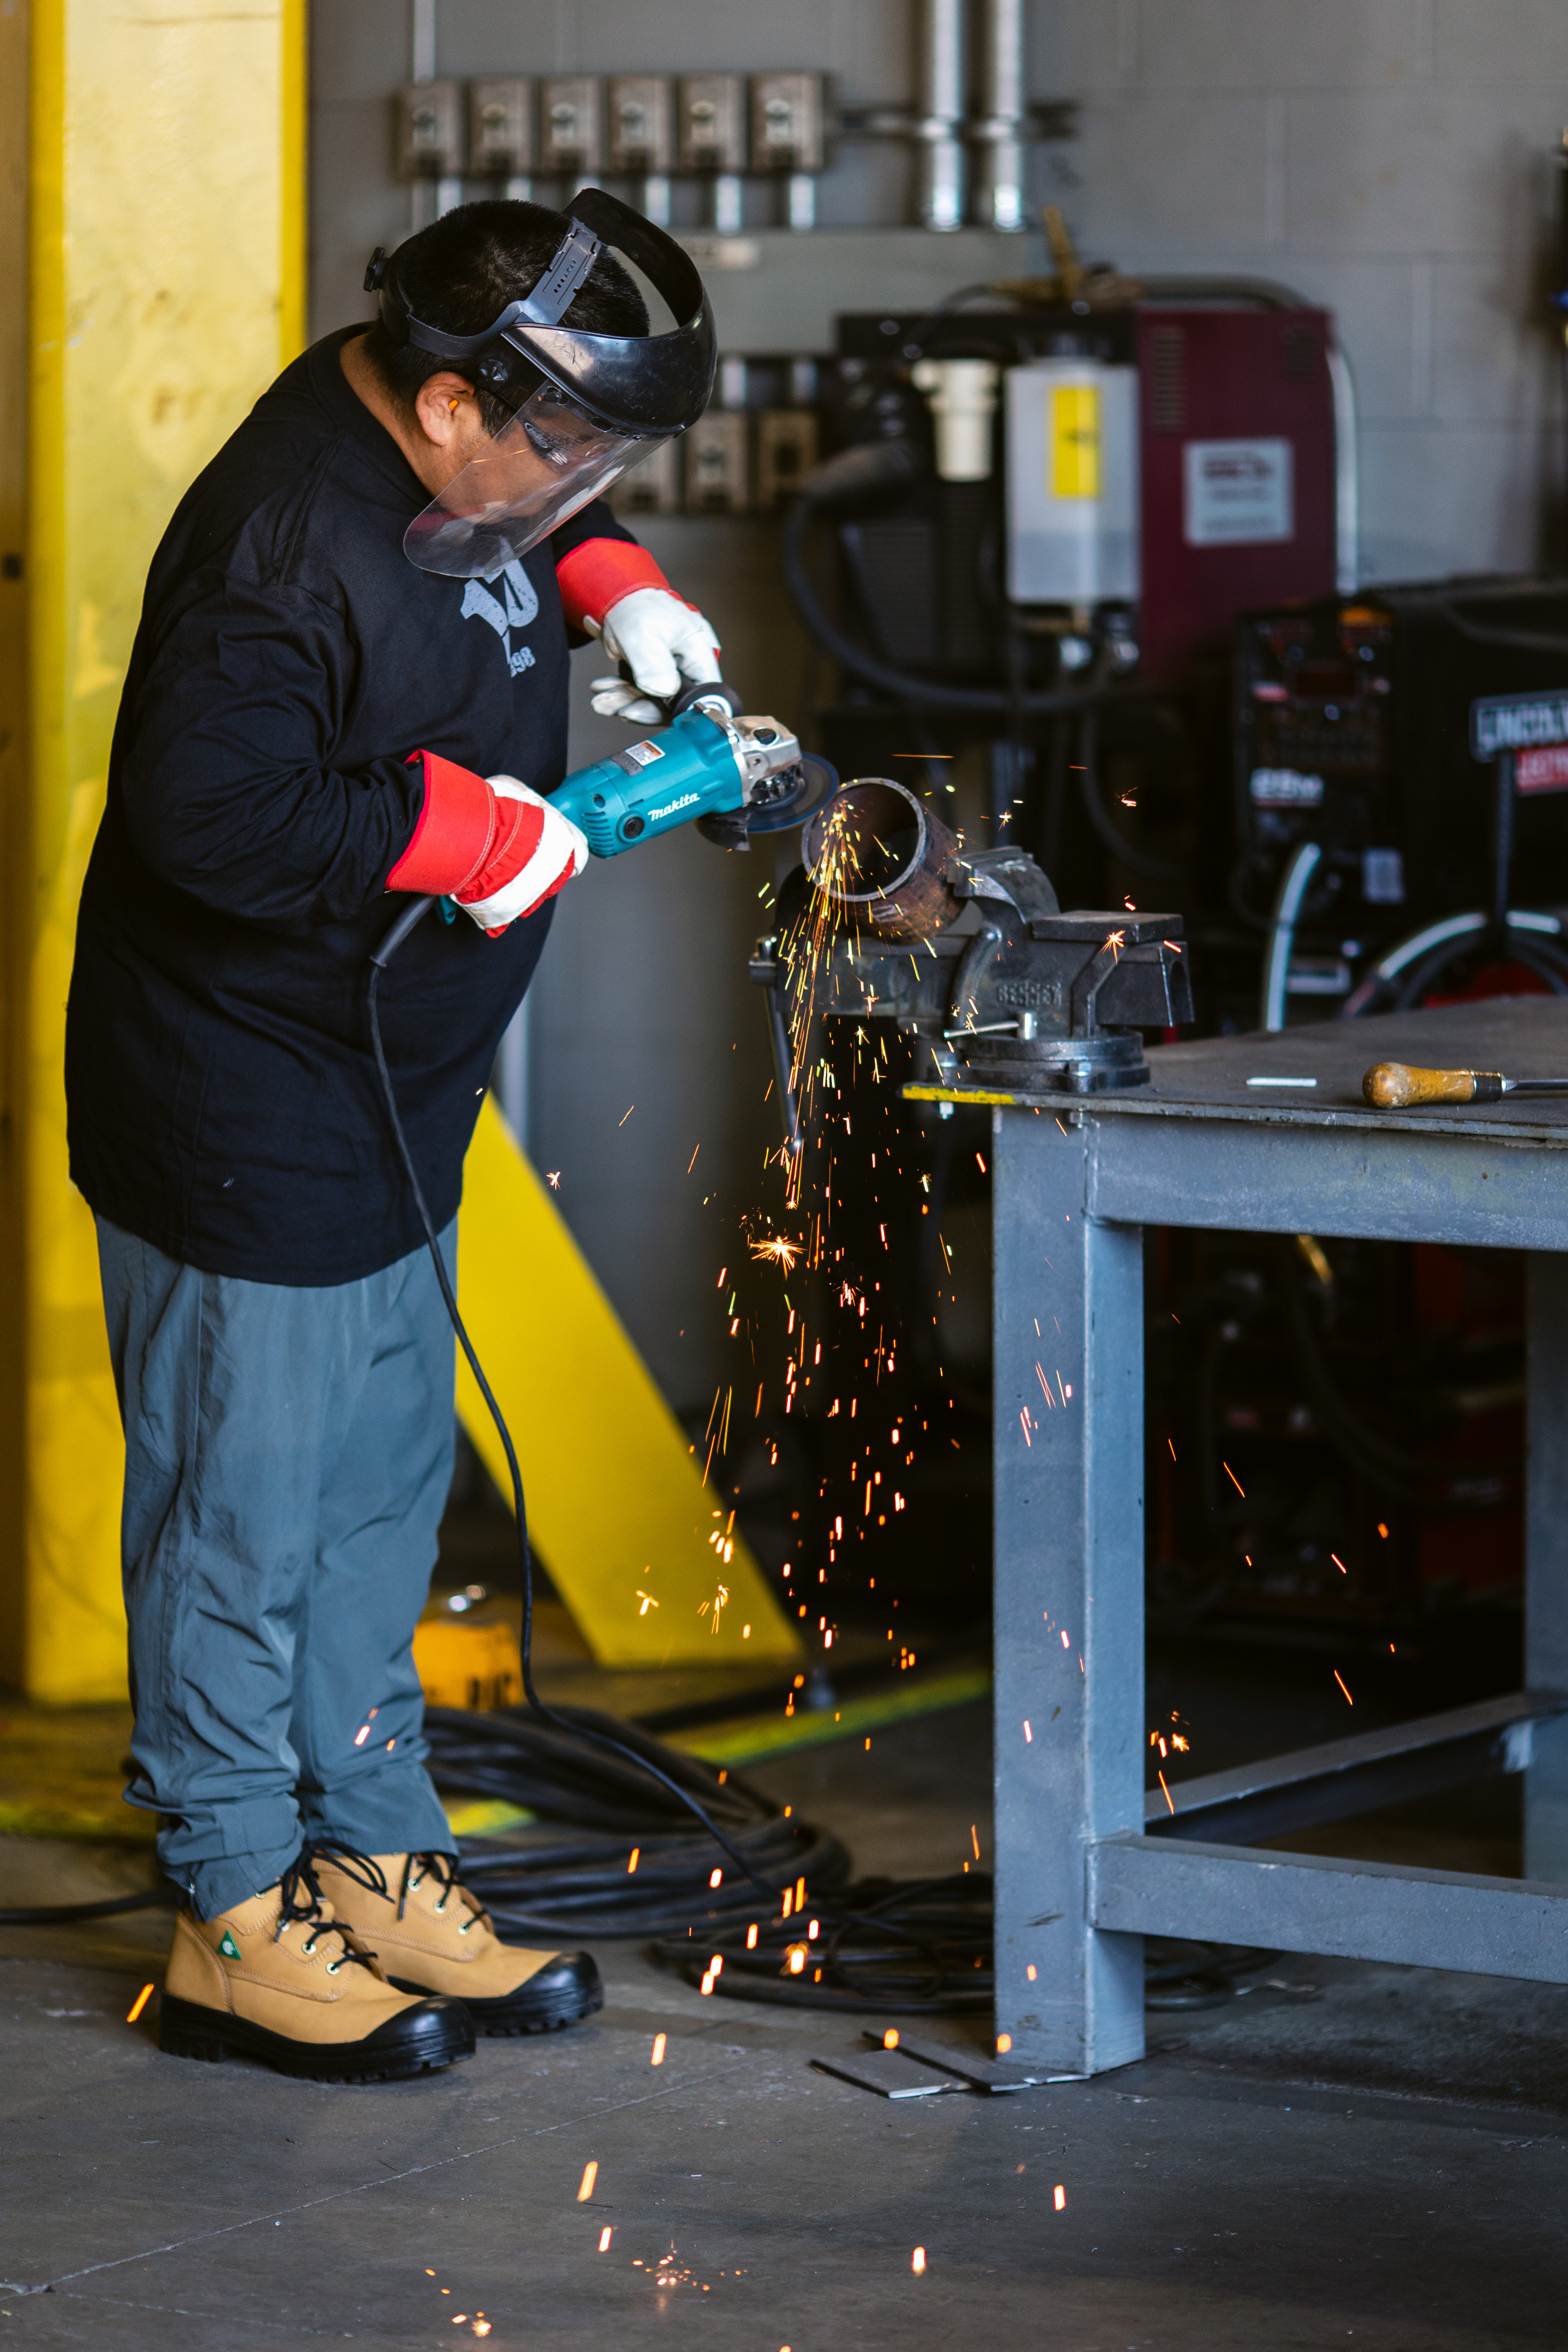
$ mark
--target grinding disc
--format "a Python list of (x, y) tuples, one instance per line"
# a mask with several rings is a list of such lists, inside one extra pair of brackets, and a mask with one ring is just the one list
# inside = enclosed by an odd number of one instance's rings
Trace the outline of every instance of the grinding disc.
[(813, 754), (803, 753), (800, 761), (800, 778), (780, 795), (743, 811), (746, 832), (750, 835), (779, 833), (799, 827), (820, 811), (839, 789), (839, 774), (828, 761)]

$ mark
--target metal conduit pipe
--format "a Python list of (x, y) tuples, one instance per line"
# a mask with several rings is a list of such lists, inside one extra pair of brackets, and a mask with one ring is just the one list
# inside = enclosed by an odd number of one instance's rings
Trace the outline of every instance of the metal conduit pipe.
[(952, 232), (962, 226), (964, 215), (964, 152), (961, 131), (964, 100), (965, 0), (915, 0), (916, 69), (916, 119), (913, 128), (916, 158), (918, 218), (925, 228)]
[(977, 224), (998, 231), (1018, 232), (1025, 228), (1025, 34), (1023, 0), (982, 0), (980, 83), (977, 118), (970, 128), (976, 153), (970, 217)]

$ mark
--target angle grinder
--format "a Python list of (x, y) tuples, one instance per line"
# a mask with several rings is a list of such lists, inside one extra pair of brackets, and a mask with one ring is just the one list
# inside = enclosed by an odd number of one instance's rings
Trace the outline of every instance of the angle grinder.
[(794, 733), (772, 717), (741, 715), (731, 689), (716, 683), (691, 686), (668, 705), (668, 724), (612, 755), (568, 775), (550, 801), (581, 829), (594, 856), (607, 858), (695, 820), (705, 835), (729, 849), (747, 849), (751, 836), (797, 828), (823, 807), (837, 789), (838, 777), (828, 762), (803, 751)]

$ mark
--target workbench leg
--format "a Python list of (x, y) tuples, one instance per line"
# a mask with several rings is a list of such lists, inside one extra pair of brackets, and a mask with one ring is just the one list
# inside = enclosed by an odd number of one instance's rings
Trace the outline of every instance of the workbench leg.
[[(1525, 1683), (1527, 1688), (1568, 1692), (1568, 1255), (1537, 1251), (1528, 1259), (1526, 1556)], [(1525, 1775), (1524, 1872), (1528, 1878), (1568, 1884), (1568, 1717), (1533, 1727), (1531, 1760)]]
[(1143, 1284), (1141, 1229), (1092, 1223), (1083, 1213), (1094, 1124), (1070, 1129), (1051, 1113), (998, 1109), (994, 1118), (995, 1873), (996, 2027), (1017, 2059), (1065, 2074), (1092, 2074), (1141, 2057), (1144, 2047), (1142, 1938), (1095, 1931), (1089, 1920), (1087, 1849), (1095, 1839), (1142, 1828), (1144, 1776)]

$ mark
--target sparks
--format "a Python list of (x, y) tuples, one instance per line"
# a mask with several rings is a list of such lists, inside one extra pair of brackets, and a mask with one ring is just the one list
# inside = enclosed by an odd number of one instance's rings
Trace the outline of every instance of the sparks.
[(758, 1261), (776, 1263), (788, 1273), (792, 1269), (800, 1254), (800, 1244), (784, 1235), (774, 1235), (763, 1240), (754, 1242), (750, 1244), (752, 1256)]
[(590, 2160), (585, 2166), (577, 2195), (577, 2201), (588, 2201), (592, 2198), (598, 2169), (597, 2160)]
[(133, 2024), (138, 2021), (148, 2002), (154, 1990), (154, 1985), (149, 1981), (140, 1991), (128, 2013), (126, 2022)]
[(559, 1190), (561, 1179), (562, 1171), (548, 1171), (548, 1181), (551, 1189)]

